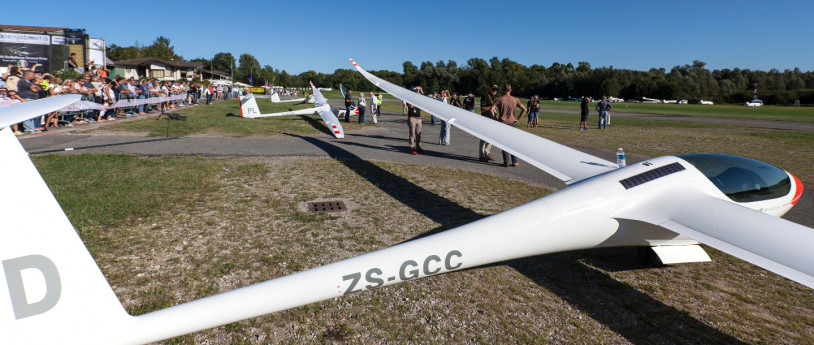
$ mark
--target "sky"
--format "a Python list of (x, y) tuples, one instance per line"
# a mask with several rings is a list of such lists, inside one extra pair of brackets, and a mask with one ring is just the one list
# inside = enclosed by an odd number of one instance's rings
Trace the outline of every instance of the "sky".
[(209, 1), (83, 1), (80, 6), (74, 1), (39, 1), (28, 16), (6, 16), (1, 24), (78, 28), (84, 28), (89, 35), (120, 46), (149, 45), (160, 35), (169, 38), (177, 53), (186, 58), (212, 58), (217, 52), (229, 52), (237, 58), (243, 53), (250, 53), (263, 64), (295, 75), (310, 70), (326, 73), (353, 68), (347, 58), (353, 58), (365, 69), (403, 72), (402, 64), (408, 60), (419, 66), (421, 62), (455, 61), (463, 67), (470, 58), (507, 58), (528, 66), (589, 62), (591, 66), (641, 70), (691, 64), (695, 60), (704, 61), (708, 69), (786, 70), (797, 67), (804, 71), (814, 71), (814, 19), (814, 1), (690, 0), (680, 1), (460, 1)]

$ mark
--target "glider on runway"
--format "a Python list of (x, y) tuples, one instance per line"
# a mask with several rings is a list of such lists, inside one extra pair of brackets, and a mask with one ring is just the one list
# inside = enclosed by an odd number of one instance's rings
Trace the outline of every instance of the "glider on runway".
[(336, 115), (336, 110), (330, 106), (325, 98), (312, 82), (311, 83), (313, 92), (315, 107), (311, 108), (291, 111), (266, 114), (261, 114), (254, 95), (250, 93), (244, 96), (239, 99), (241, 113), (241, 117), (248, 118), (272, 117), (298, 115), (310, 115), (315, 112), (319, 114), (334, 136), (339, 139), (344, 139), (344, 131)]
[[(495, 125), (494, 121), (409, 91), (369, 74), (354, 63), (360, 73), (376, 86), (472, 134), (510, 152), (569, 184), (567, 188), (523, 205), (450, 230), (330, 264), (138, 316), (128, 315), (8, 125), (38, 115), (21, 105), (0, 109), (0, 178), (8, 182), (0, 213), (5, 222), (0, 231), (0, 257), (3, 271), (0, 278), (0, 344), (137, 344), (151, 342), (311, 303), (420, 278), (533, 255), (597, 247), (634, 246), (651, 247), (664, 263), (709, 260), (695, 241), (705, 243), (810, 287), (814, 287), (813, 229), (778, 218), (798, 201), (803, 188), (801, 182), (781, 169), (751, 159), (727, 155), (695, 154), (660, 157), (623, 167), (511, 127)], [(44, 214), (34, 224), (24, 217), (14, 217), (36, 208)], [(14, 122), (4, 120), (12, 110)], [(326, 106), (320, 94), (315, 101)]]

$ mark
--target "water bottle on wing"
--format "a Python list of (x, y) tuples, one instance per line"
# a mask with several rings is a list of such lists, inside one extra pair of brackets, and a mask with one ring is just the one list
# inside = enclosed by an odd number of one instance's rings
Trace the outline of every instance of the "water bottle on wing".
[(624, 167), (626, 166), (625, 155), (625, 154), (622, 148), (619, 148), (617, 151), (616, 155), (617, 159), (617, 164), (619, 168)]

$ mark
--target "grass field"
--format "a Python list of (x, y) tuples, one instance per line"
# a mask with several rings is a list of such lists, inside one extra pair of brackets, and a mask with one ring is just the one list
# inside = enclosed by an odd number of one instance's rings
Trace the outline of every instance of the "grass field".
[[(613, 111), (618, 112), (650, 114), (694, 116), (722, 118), (731, 118), (780, 121), (814, 122), (814, 107), (808, 106), (801, 107), (783, 106), (765, 106), (752, 108), (741, 105), (729, 104), (704, 105), (692, 104), (658, 104), (636, 103), (613, 103)], [(542, 100), (541, 104), (544, 109), (558, 109), (579, 111), (580, 102)], [(343, 99), (343, 95), (337, 90), (322, 92), (327, 99)], [(593, 108), (596, 103), (589, 104), (592, 114), (596, 113)], [(476, 97), (476, 106), (480, 105), (480, 97)], [(385, 95), (385, 99), (396, 99), (392, 96)], [(524, 105), (529, 99), (521, 99)], [(358, 92), (354, 90), (354, 97), (358, 96)], [(396, 105), (391, 104), (391, 108), (395, 109)]]
[[(553, 193), (546, 187), (469, 171), (375, 161), (345, 161), (326, 158), (268, 157), (241, 158), (143, 157), (116, 155), (36, 156), (32, 158), (129, 313), (137, 315), (278, 277), (400, 243), (430, 231), (443, 231)], [(247, 320), (169, 340), (165, 344), (391, 343), (496, 344), (508, 343), (701, 344), (814, 344), (814, 297), (811, 290), (715, 250), (709, 250), (714, 262), (650, 269), (640, 266), (633, 249), (620, 248), (542, 255), (413, 281)], [(541, 118), (542, 127), (524, 130), (570, 146), (609, 149), (624, 147), (627, 152), (647, 156), (694, 152), (718, 152), (749, 156), (787, 169), (809, 186), (814, 184), (814, 134), (683, 122), (614, 117), (611, 130), (578, 132), (575, 114), (547, 113)], [(242, 119), (222, 116), (236, 107), (222, 101), (210, 107), (201, 106), (183, 111), (203, 121), (188, 129), (191, 133), (238, 136), (263, 135), (299, 130), (313, 134), (320, 132), (313, 123), (294, 116), (286, 127), (242, 128), (240, 121), (223, 127), (222, 122)], [(305, 213), (306, 201), (343, 199), (351, 210), (340, 215)], [(164, 133), (166, 122), (147, 119), (114, 125), (122, 131)], [(400, 110), (400, 102), (388, 102), (385, 108)], [(321, 176), (318, 181), (302, 176)]]
[[(129, 313), (136, 315), (278, 277), (402, 242), (426, 232), (448, 229), (541, 197), (552, 190), (520, 182), (466, 171), (381, 162), (337, 161), (326, 158), (296, 158), (208, 159), (184, 157), (144, 158), (112, 155), (35, 156), (37, 165), (60, 201)], [(382, 343), (668, 343), (809, 343), (814, 335), (814, 299), (808, 289), (711, 249), (714, 263), (680, 265), (659, 269), (646, 269), (638, 264), (633, 250), (620, 248), (544, 255), (424, 279), (309, 305), (168, 340), (166, 344)], [(306, 201), (344, 198), (352, 211), (340, 215), (307, 214), (303, 207)], [(302, 176), (326, 171), (319, 183), (335, 186), (329, 192)], [(65, 175), (82, 172), (88, 179), (66, 179)]]
[[(618, 103), (613, 103), (613, 111), (618, 112), (653, 114), (694, 116), (764, 120), (808, 122), (814, 122), (814, 107), (771, 106), (753, 107), (747, 107), (742, 105), (724, 104), (719, 105), (677, 104)], [(543, 108), (579, 110), (580, 103), (563, 101), (558, 102), (550, 101), (542, 101)], [(595, 114), (594, 107), (595, 103), (591, 103), (590, 108)]]

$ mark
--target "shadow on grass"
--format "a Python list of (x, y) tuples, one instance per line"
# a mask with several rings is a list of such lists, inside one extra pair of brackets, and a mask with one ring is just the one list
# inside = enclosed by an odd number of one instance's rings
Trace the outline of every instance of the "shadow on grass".
[[(481, 162), (477, 158), (445, 152), (440, 152), (429, 149), (425, 149), (425, 151), (421, 156), (436, 157), (450, 159), (458, 161), (463, 161), (477, 164), (492, 165), (500, 165), (496, 163)], [(342, 141), (342, 145), (354, 146), (371, 149), (381, 150), (391, 152), (403, 152), (407, 155), (410, 151), (409, 145), (386, 145), (382, 146), (365, 144), (351, 141)], [(424, 146), (430, 146), (429, 144)]]
[[(634, 344), (677, 343), (711, 343), (742, 344), (742, 342), (691, 317), (684, 312), (667, 305), (582, 262), (596, 262), (622, 269), (632, 269), (645, 268), (639, 264), (634, 250), (630, 248), (612, 248), (587, 250), (543, 255), (501, 262), (486, 266), (508, 265), (538, 284), (561, 297), (565, 301)], [(333, 144), (317, 138), (288, 134), (302, 139), (325, 151), (329, 155), (395, 199), (434, 221), (443, 225), (404, 242), (428, 236), (484, 218), (477, 213), (362, 159), (352, 153)]]
[(667, 305), (645, 293), (615, 279), (604, 272), (591, 266), (592, 262), (599, 263), (603, 266), (613, 266), (618, 270), (641, 269), (651, 269), (640, 265), (634, 248), (608, 248), (549, 254), (512, 260), (505, 263), (541, 286), (556, 294), (565, 301), (634, 344), (745, 344), (739, 340), (695, 319), (685, 312)]
[(293, 137), (299, 138), (325, 151), (328, 155), (359, 175), (390, 196), (432, 220), (442, 225), (429, 233), (437, 233), (482, 218), (482, 216), (471, 210), (441, 196), (420, 187), (405, 179), (360, 158), (354, 154), (331, 143), (312, 137), (287, 134)]

